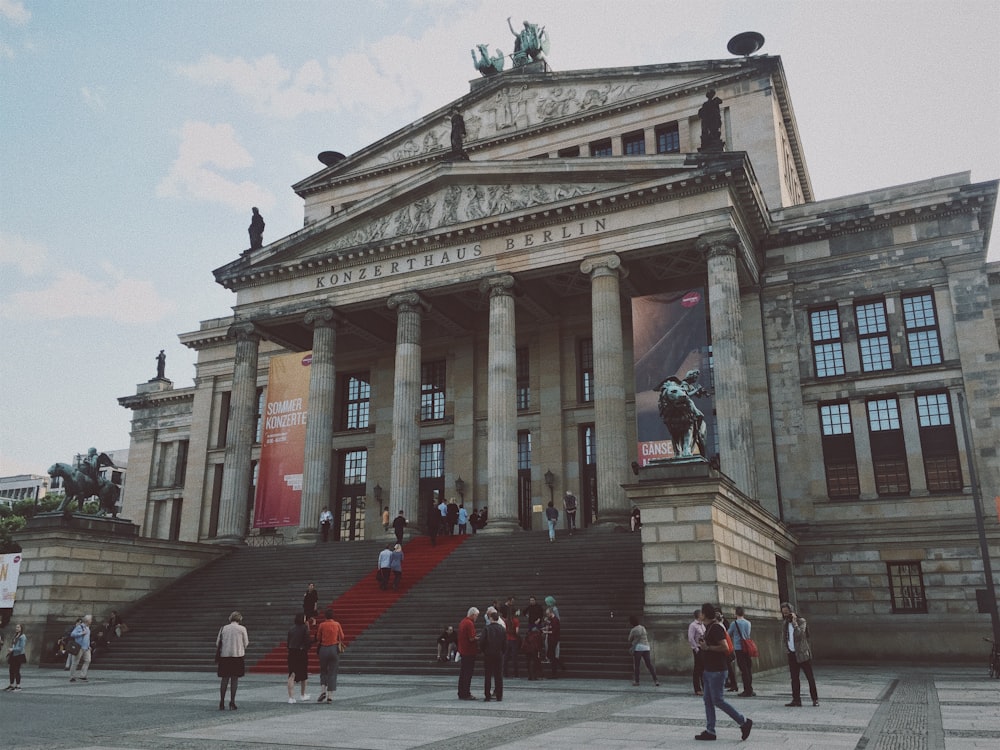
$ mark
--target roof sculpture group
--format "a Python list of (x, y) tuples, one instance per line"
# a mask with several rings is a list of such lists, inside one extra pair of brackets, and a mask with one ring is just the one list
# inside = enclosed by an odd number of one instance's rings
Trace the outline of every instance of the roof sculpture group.
[[(512, 18), (508, 17), (508, 25), (515, 38), (513, 53), (510, 57), (514, 68), (522, 67), (530, 62), (537, 62), (545, 58), (549, 50), (549, 38), (545, 27), (525, 20), (522, 29), (516, 31), (511, 22)], [(471, 52), (473, 61), (475, 66), (484, 77), (496, 75), (503, 71), (505, 63), (504, 55), (500, 49), (496, 49), (494, 55), (490, 56), (487, 44), (476, 44), (479, 54), (478, 59), (474, 48)]]

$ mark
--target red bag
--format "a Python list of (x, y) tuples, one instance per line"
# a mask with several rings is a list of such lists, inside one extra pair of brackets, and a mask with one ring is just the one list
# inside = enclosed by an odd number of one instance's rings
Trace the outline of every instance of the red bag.
[(759, 657), (759, 650), (755, 641), (749, 638), (744, 638), (742, 647), (744, 652), (751, 658), (755, 658)]

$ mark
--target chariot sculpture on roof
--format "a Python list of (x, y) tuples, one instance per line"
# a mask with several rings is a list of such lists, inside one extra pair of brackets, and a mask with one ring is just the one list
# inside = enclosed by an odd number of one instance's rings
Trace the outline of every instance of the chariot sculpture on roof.
[(523, 29), (516, 32), (508, 16), (508, 25), (515, 38), (515, 45), (512, 59), (515, 67), (520, 67), (530, 62), (536, 62), (545, 57), (549, 50), (549, 38), (545, 27), (528, 21), (523, 21)]

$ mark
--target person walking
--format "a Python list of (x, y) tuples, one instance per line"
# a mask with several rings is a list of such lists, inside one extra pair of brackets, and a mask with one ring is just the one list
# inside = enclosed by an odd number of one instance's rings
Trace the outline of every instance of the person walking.
[(408, 524), (403, 510), (400, 510), (396, 518), (393, 520), (392, 525), (396, 538), (397, 544), (401, 545), (403, 544), (404, 530)]
[(458, 699), (463, 700), (476, 700), (471, 691), (471, 682), (474, 670), (476, 657), (479, 647), (475, 623), (479, 616), (480, 612), (477, 607), (470, 607), (465, 618), (460, 622), (458, 632), (458, 651), (461, 661), (458, 689)]
[(577, 500), (570, 490), (566, 490), (564, 497), (564, 509), (567, 519), (569, 534), (572, 536), (576, 528)]
[(307, 589), (303, 597), (303, 613), (306, 619), (316, 616), (318, 609), (318, 601), (319, 595), (314, 583), (311, 582), (307, 585)]
[(26, 661), (26, 656), (25, 652), (26, 644), (26, 637), (22, 624), (16, 624), (8, 651), (7, 658), (9, 670), (9, 686), (4, 690), (9, 691), (21, 691), (21, 667)]
[(791, 681), (792, 699), (785, 707), (801, 707), (800, 671), (805, 673), (808, 683), (813, 706), (819, 706), (818, 693), (812, 667), (812, 655), (806, 618), (799, 617), (787, 601), (780, 605), (783, 619), (782, 640), (786, 652)]
[(699, 643), (706, 630), (704, 619), (701, 610), (694, 610), (693, 619), (688, 628), (688, 642), (692, 649), (693, 657), (692, 679), (695, 696), (703, 696), (703, 679), (704, 663)]
[(705, 635), (698, 642), (704, 657), (704, 671), (703, 675), (706, 727), (704, 731), (695, 736), (695, 740), (716, 741), (716, 709), (720, 709), (732, 718), (740, 727), (743, 741), (749, 737), (754, 722), (742, 714), (725, 700), (724, 686), (728, 672), (730, 651), (725, 628), (716, 618), (716, 608), (714, 604), (706, 603), (701, 607), (706, 627)]
[(242, 624), (243, 617), (239, 611), (234, 611), (230, 614), (228, 624), (221, 628), (217, 637), (217, 652), (218, 656), (217, 675), (220, 679), (220, 691), (219, 710), (225, 710), (225, 697), (228, 686), (229, 692), (229, 710), (237, 710), (235, 699), (237, 691), (239, 678), (245, 676), (245, 650), (249, 643), (247, 630)]
[(403, 570), (402, 567), (404, 556), (401, 544), (397, 543), (391, 552), (390, 557), (390, 567), (393, 577), (393, 582), (392, 586), (394, 591), (398, 591)]
[(494, 696), (497, 702), (503, 702), (503, 657), (506, 646), (506, 631), (499, 621), (499, 614), (496, 609), (492, 608), (488, 612), (488, 621), (479, 638), (479, 643), (484, 659), (484, 701), (489, 702)]
[(555, 527), (558, 520), (559, 514), (558, 510), (554, 507), (554, 503), (551, 499), (547, 505), (545, 512), (546, 520), (548, 525), (549, 541), (554, 543), (555, 539)]
[(288, 703), (295, 704), (294, 687), (296, 683), (300, 684), (300, 699), (303, 703), (311, 698), (307, 693), (308, 667), (308, 654), (312, 641), (304, 613), (296, 613), (293, 626), (286, 635), (288, 677), (287, 681)]
[(644, 662), (656, 687), (660, 686), (651, 658), (651, 650), (646, 629), (639, 622), (638, 618), (633, 615), (628, 618), (631, 628), (628, 638), (630, 651), (633, 657), (633, 686), (639, 686), (640, 666), (640, 661)]
[(743, 697), (752, 697), (756, 695), (752, 688), (752, 662), (747, 648), (744, 647), (744, 641), (751, 637), (752, 623), (745, 618), (745, 609), (739, 605), (735, 610), (736, 618), (730, 623), (728, 631), (734, 645), (736, 660), (740, 673), (743, 690), (738, 696)]
[(393, 544), (387, 544), (386, 547), (379, 552), (377, 566), (377, 580), (382, 591), (387, 590), (390, 577), (391, 566), (391, 559), (393, 548)]
[(93, 620), (92, 615), (87, 614), (78, 622), (70, 633), (70, 637), (79, 645), (79, 652), (73, 656), (73, 661), (70, 671), (70, 682), (75, 683), (78, 679), (83, 682), (87, 682), (87, 675), (92, 656), (91, 645), (91, 631), (90, 626)]
[(325, 612), (325, 620), (319, 624), (317, 631), (317, 638), (320, 673), (321, 691), (317, 703), (333, 703), (332, 693), (337, 690), (337, 679), (339, 668), (339, 657), (341, 650), (345, 645), (345, 635), (341, 624), (334, 619), (334, 613), (332, 608), (327, 608)]

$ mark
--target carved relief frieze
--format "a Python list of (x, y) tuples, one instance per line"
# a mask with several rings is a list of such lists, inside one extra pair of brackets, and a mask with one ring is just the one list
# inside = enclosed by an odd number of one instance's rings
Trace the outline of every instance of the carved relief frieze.
[(371, 219), (367, 223), (348, 232), (329, 245), (328, 249), (334, 251), (382, 241), (492, 216), (497, 216), (594, 192), (607, 186), (565, 183), (552, 185), (528, 184), (470, 185), (464, 187), (453, 185), (432, 195), (423, 197), (388, 214)]

